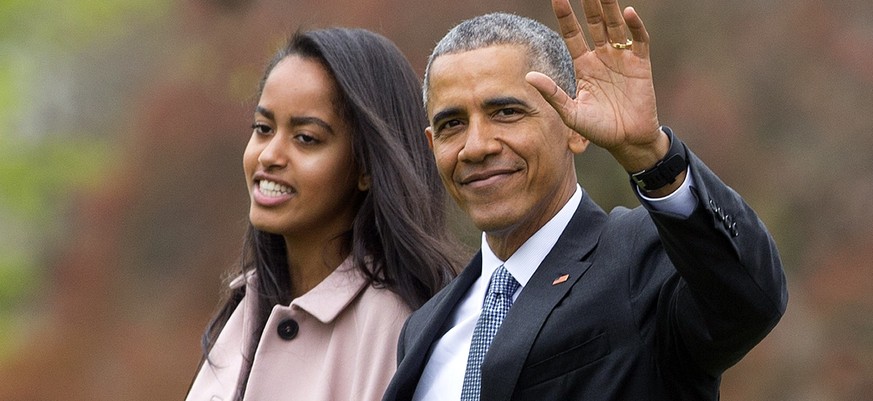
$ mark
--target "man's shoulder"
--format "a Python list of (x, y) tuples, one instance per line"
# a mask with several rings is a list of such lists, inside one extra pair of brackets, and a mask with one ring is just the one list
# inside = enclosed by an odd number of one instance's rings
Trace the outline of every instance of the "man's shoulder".
[(648, 211), (643, 207), (628, 208), (619, 206), (611, 210), (604, 225), (599, 238), (597, 253), (601, 255), (608, 254), (611, 258), (630, 259), (647, 258), (651, 252), (660, 252), (662, 249), (657, 229)]
[(648, 210), (642, 206), (638, 206), (633, 208), (629, 208), (622, 206), (618, 206), (609, 211), (604, 231), (627, 230), (640, 231), (644, 231), (648, 228), (655, 229), (654, 225)]
[(610, 220), (614, 219), (625, 218), (640, 218), (648, 214), (648, 211), (644, 207), (640, 206), (629, 208), (625, 206), (616, 206), (607, 214)]

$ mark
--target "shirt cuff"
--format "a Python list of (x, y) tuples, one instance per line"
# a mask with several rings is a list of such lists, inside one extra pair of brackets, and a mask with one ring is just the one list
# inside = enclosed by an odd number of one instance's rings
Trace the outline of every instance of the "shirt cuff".
[(642, 205), (648, 210), (653, 211), (673, 214), (685, 218), (689, 217), (693, 212), (697, 203), (696, 197), (691, 189), (694, 185), (694, 176), (689, 164), (685, 179), (678, 189), (665, 197), (655, 198), (645, 197), (638, 187), (634, 186), (638, 196), (641, 200)]

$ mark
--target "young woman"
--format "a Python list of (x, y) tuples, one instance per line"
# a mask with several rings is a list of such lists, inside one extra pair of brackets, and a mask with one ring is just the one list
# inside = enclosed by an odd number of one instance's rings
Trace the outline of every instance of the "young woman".
[(296, 34), (270, 63), (261, 82), (252, 135), (242, 159), (251, 201), (248, 229), (240, 269), (230, 286), (229, 296), (204, 335), (204, 359), (187, 397), (191, 400), (379, 400), (395, 369), (397, 337), (406, 317), (453, 277), (457, 250), (447, 236), (443, 191), (423, 132), (426, 126), (416, 74), (400, 51), (386, 38), (364, 30), (330, 29)]

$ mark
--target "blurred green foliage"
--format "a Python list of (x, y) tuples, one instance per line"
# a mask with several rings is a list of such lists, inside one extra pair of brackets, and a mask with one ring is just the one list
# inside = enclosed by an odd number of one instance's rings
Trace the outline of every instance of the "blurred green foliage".
[(0, 360), (16, 334), (11, 329), (18, 324), (16, 316), (22, 317), (18, 310), (30, 303), (43, 275), (40, 268), (46, 244), (51, 242), (53, 233), (60, 232), (65, 202), (73, 193), (73, 189), (81, 189), (97, 184), (93, 178), (106, 162), (109, 154), (108, 143), (97, 139), (83, 140), (73, 134), (70, 140), (30, 142), (13, 135), (0, 136), (0, 218), (3, 222), (3, 227), (0, 231)]
[(134, 20), (140, 21), (164, 14), (169, 5), (169, 1), (163, 0), (44, 0), (40, 1), (24, 0), (1, 0), (0, 5), (0, 39), (21, 39), (26, 38), (50, 46), (75, 43), (85, 44), (97, 37), (106, 37), (121, 34), (127, 24)]
[[(271, 50), (291, 30), (338, 25), (369, 28), (394, 39), (421, 73), (434, 42), (461, 19), (494, 10), (515, 12), (557, 26), (547, 1), (511, 0), (377, 0), (354, 2), (343, 0), (0, 0), (0, 400), (149, 400), (182, 398), (200, 357), (199, 338), (213, 310), (225, 275), (236, 257), (244, 226), (247, 197), (239, 184), (239, 158), (253, 90)], [(850, 400), (869, 399), (873, 385), (871, 237), (873, 185), (863, 172), (872, 171), (873, 83), (873, 1), (851, 0), (835, 4), (813, 1), (722, 2), (717, 0), (625, 1), (621, 4), (637, 6), (651, 34), (659, 117), (678, 131), (699, 157), (754, 207), (775, 237), (789, 277), (791, 298), (787, 315), (775, 330), (723, 378), (722, 400)], [(604, 209), (637, 204), (623, 170), (606, 151), (592, 146), (576, 160), (582, 185)], [(472, 245), (482, 237), (454, 206), (456, 230)], [(103, 210), (113, 210), (115, 215), (90, 218)], [(74, 253), (76, 264), (60, 259)]]
[(126, 32), (126, 26), (136, 21), (142, 22), (163, 15), (169, 7), (169, 1), (139, 0), (84, 0), (64, 1), (0, 0), (0, 130), (0, 360), (14, 345), (21, 319), (30, 317), (21, 311), (34, 299), (44, 275), (40, 268), (49, 242), (60, 232), (66, 203), (74, 192), (97, 184), (95, 178), (100, 169), (111, 162), (110, 143), (100, 135), (81, 135), (76, 126), (49, 127), (50, 133), (41, 130), (39, 105), (46, 102), (36, 97), (53, 95), (32, 90), (38, 82), (53, 78), (47, 67), (57, 70), (57, 63), (75, 52), (110, 41)]

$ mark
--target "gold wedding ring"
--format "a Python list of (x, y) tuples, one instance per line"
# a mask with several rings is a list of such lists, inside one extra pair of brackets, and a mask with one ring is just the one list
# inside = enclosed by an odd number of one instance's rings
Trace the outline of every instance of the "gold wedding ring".
[(633, 41), (631, 39), (627, 39), (626, 43), (621, 43), (609, 42), (612, 47), (619, 50), (623, 50), (630, 49), (632, 45)]

